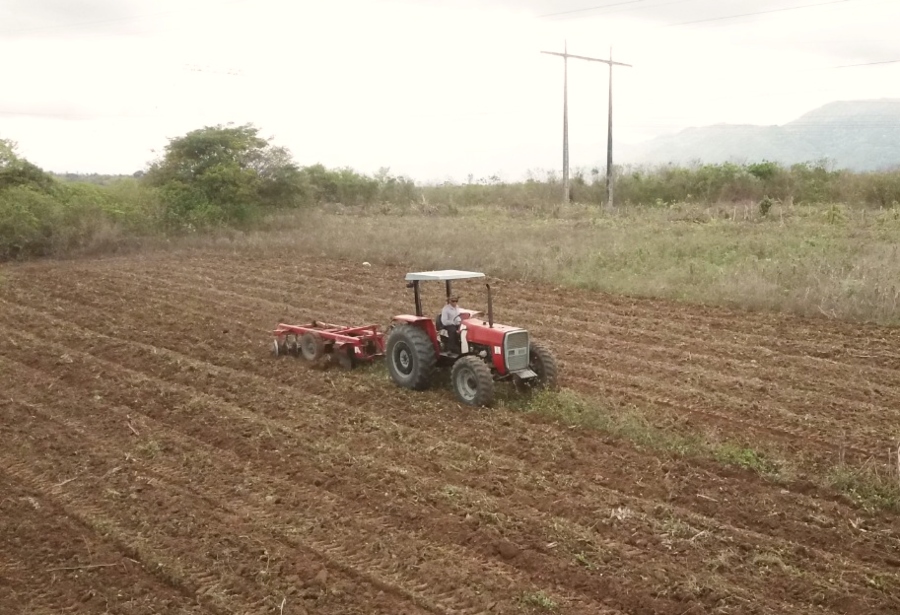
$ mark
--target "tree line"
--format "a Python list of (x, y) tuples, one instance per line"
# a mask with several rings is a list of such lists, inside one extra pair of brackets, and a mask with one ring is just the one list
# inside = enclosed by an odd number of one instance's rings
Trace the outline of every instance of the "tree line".
[[(0, 260), (69, 253), (80, 248), (122, 242), (138, 235), (189, 233), (220, 226), (248, 227), (275, 212), (327, 204), (340, 204), (363, 209), (390, 204), (404, 210), (441, 206), (450, 214), (459, 207), (474, 206), (503, 208), (515, 212), (559, 203), (562, 192), (559, 178), (553, 173), (519, 182), (505, 182), (498, 177), (435, 185), (418, 185), (407, 177), (391, 175), (387, 167), (370, 177), (348, 168), (329, 169), (320, 164), (302, 167), (295, 163), (289, 151), (260, 136), (257, 126), (207, 126), (170, 140), (161, 156), (131, 176), (51, 174), (18, 155), (15, 143), (0, 138)], [(858, 173), (831, 169), (823, 162), (786, 166), (764, 161), (749, 164), (665, 165), (648, 168), (616, 167), (616, 204), (639, 207), (664, 207), (679, 203), (718, 204), (725, 202), (756, 202), (764, 216), (773, 203), (834, 203), (870, 207), (900, 207), (900, 172)], [(602, 205), (606, 195), (605, 177), (597, 171), (576, 170), (572, 183), (572, 198), (580, 203)]]

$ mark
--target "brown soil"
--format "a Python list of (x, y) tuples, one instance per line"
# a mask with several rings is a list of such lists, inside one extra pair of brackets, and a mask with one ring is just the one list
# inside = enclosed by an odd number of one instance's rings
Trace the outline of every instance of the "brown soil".
[[(799, 476), (780, 482), (700, 456), (682, 456), (504, 407), (480, 411), (458, 405), (446, 385), (415, 393), (395, 388), (378, 365), (349, 372), (311, 368), (296, 358), (269, 356), (270, 332), (277, 322), (329, 321), (387, 324), (391, 315), (412, 309), (401, 269), (317, 260), (293, 262), (241, 253), (205, 252), (5, 267), (0, 302), (0, 612), (171, 613), (614, 613), (679, 615), (685, 613), (900, 613), (900, 523), (889, 512), (868, 510), (812, 479), (842, 459), (851, 468), (884, 468), (900, 437), (900, 332), (891, 329), (622, 297), (494, 280), (496, 320), (529, 327), (563, 362), (563, 386), (614, 410), (638, 408), (658, 428), (705, 435), (780, 453), (798, 467)], [(481, 306), (481, 290), (467, 285), (462, 304)], [(440, 288), (433, 287), (427, 307), (437, 312)]]

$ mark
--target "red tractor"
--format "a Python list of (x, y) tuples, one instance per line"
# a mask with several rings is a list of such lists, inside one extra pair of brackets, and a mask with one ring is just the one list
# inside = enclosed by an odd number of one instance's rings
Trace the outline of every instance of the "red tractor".
[(457, 398), (465, 404), (476, 406), (488, 405), (493, 400), (495, 381), (511, 380), (518, 385), (532, 388), (555, 387), (558, 369), (556, 360), (547, 348), (531, 340), (527, 329), (494, 323), (490, 288), (487, 284), (487, 319), (482, 311), (460, 308), (458, 340), (454, 340), (442, 325), (440, 315), (435, 318), (424, 316), (420, 285), (424, 281), (444, 281), (448, 302), (452, 294), (451, 281), (485, 277), (483, 273), (454, 270), (441, 270), (406, 274), (407, 287), (414, 289), (415, 313), (394, 316), (385, 347), (385, 356), (390, 377), (398, 386), (418, 390), (427, 388), (436, 369), (440, 366), (451, 366), (451, 383)]

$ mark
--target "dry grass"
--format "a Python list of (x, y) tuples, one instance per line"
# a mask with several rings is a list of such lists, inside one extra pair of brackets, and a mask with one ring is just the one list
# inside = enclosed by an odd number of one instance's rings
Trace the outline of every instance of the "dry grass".
[(900, 209), (862, 210), (835, 205), (828, 207), (775, 206), (765, 217), (753, 205), (712, 208), (688, 205), (606, 211), (579, 205), (515, 212), (485, 208), (422, 207), (364, 209), (342, 208), (293, 214), (269, 221), (267, 230), (193, 238), (188, 243), (248, 248), (283, 254), (287, 259), (313, 255), (424, 268), (460, 268), (482, 270), (496, 276), (570, 285), (620, 294), (658, 297), (702, 303), (771, 310), (885, 324), (900, 324)]
[(277, 214), (252, 231), (226, 229), (172, 238), (127, 232), (114, 223), (99, 224), (64, 245), (54, 246), (51, 254), (75, 256), (159, 248), (221, 247), (262, 251), (294, 258), (312, 255), (423, 268), (460, 268), (482, 270), (496, 276), (588, 288), (618, 294), (655, 297), (886, 324), (900, 323), (900, 207), (877, 210), (850, 208), (843, 205), (816, 206), (772, 205), (765, 216), (757, 204), (710, 206), (682, 204), (659, 207), (622, 208), (611, 212), (588, 205), (547, 205), (519, 209), (421, 204), (336, 207)]

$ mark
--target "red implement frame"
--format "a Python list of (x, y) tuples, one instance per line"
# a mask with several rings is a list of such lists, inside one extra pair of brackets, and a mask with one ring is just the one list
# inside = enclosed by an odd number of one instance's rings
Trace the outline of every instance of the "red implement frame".
[(303, 339), (308, 339), (307, 352), (301, 352), (306, 359), (314, 360), (329, 354), (350, 367), (355, 363), (361, 361), (371, 361), (377, 357), (384, 356), (385, 344), (384, 334), (376, 324), (354, 327), (316, 321), (308, 324), (296, 325), (279, 323), (273, 333), (276, 347), (280, 349), (279, 354), (300, 354), (299, 345), (303, 344)]

